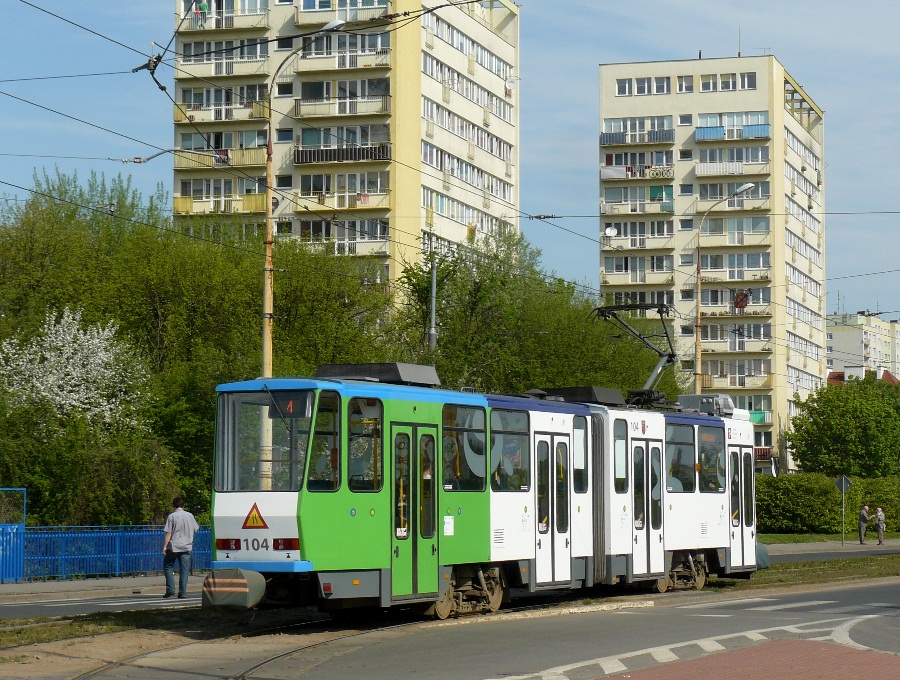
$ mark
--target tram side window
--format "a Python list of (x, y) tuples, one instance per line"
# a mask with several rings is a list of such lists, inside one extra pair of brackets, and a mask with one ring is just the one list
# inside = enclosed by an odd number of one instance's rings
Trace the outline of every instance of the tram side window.
[(568, 532), (569, 523), (568, 462), (568, 448), (565, 442), (558, 442), (556, 446), (555, 476), (556, 488), (555, 498), (556, 500), (556, 507), (555, 511), (557, 532), (562, 533)]
[(308, 472), (307, 489), (311, 491), (336, 491), (340, 485), (340, 398), (337, 392), (323, 391), (320, 395), (316, 416)]
[(380, 400), (369, 398), (355, 398), (350, 400), (348, 407), (349, 416), (348, 479), (348, 486), (352, 492), (377, 492), (383, 488), (383, 406)]
[(701, 492), (712, 493), (725, 492), (725, 443), (724, 428), (718, 427), (700, 426), (699, 431), (699, 487)]
[(445, 491), (485, 491), (486, 455), (486, 421), (484, 409), (473, 407), (450, 405), (445, 405), (443, 409), (442, 456), (442, 480)]
[(755, 522), (754, 513), (754, 486), (755, 482), (754, 471), (754, 460), (753, 455), (749, 452), (744, 452), (743, 456), (744, 496), (744, 523), (746, 527), (753, 527)]
[(530, 487), (529, 422), (528, 412), (494, 409), (490, 416), (491, 466), (491, 487), (493, 491), (527, 491)]
[(735, 451), (731, 453), (730, 463), (731, 465), (731, 485), (730, 498), (731, 524), (735, 527), (740, 526), (740, 518), (741, 502), (739, 452)]
[(588, 488), (588, 462), (589, 458), (587, 454), (588, 447), (586, 418), (582, 416), (575, 416), (574, 421), (573, 454), (573, 489), (575, 493), (586, 493)]
[(694, 431), (693, 425), (684, 425), (671, 424), (666, 426), (666, 488), (668, 493), (693, 493), (695, 489)]
[(621, 494), (628, 492), (628, 476), (627, 453), (627, 425), (626, 421), (617, 419), (614, 424), (613, 433), (614, 475), (614, 487), (616, 493)]

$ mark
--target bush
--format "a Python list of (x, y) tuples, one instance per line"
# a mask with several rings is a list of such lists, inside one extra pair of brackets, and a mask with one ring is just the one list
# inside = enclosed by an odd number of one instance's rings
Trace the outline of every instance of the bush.
[[(758, 531), (762, 533), (812, 533), (835, 534), (841, 533), (842, 494), (837, 487), (835, 479), (819, 473), (800, 473), (774, 477), (761, 475), (756, 477)], [(887, 530), (900, 531), (900, 478), (888, 477), (875, 479), (851, 478), (851, 486), (845, 497), (844, 532), (854, 534), (857, 529), (857, 519), (860, 508), (867, 504), (870, 508), (870, 514), (874, 514), (876, 506), (885, 510)]]

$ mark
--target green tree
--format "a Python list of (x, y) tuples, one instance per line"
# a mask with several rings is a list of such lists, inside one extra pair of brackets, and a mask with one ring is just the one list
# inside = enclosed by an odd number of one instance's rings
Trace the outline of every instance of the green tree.
[(826, 385), (812, 393), (805, 400), (795, 400), (799, 413), (792, 418), (792, 430), (787, 436), (794, 457), (803, 472), (818, 472), (831, 476), (843, 474), (871, 478), (898, 474), (898, 451), (900, 439), (900, 390), (894, 385), (878, 380), (871, 373), (862, 380), (852, 380), (842, 385)]

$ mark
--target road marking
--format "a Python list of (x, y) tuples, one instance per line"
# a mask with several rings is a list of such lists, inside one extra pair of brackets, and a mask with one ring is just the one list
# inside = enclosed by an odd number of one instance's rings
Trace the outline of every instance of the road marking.
[(657, 649), (651, 650), (650, 655), (659, 663), (664, 663), (679, 660), (679, 657), (668, 648), (661, 648)]
[(627, 671), (627, 666), (618, 659), (610, 659), (612, 660), (601, 661), (599, 664), (605, 675), (610, 675), (616, 673), (621, 673)]
[(701, 618), (731, 618), (735, 616), (735, 614), (692, 614), (690, 616)]
[(713, 639), (702, 639), (698, 640), (696, 644), (701, 647), (704, 651), (709, 652), (713, 652), (722, 651), (726, 649), (726, 647), (720, 643)]
[(789, 603), (748, 608), (749, 611), (773, 611), (805, 607), (809, 607), (835, 603), (837, 601), (805, 601), (803, 602)]
[(679, 606), (678, 609), (690, 609), (711, 608), (736, 604), (741, 605), (748, 603), (767, 602), (773, 602), (777, 601), (777, 598), (747, 598), (745, 599), (734, 599)]

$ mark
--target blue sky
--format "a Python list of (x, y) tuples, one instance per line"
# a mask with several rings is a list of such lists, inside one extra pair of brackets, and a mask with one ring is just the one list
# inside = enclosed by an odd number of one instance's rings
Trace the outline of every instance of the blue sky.
[[(599, 276), (598, 213), (598, 63), (683, 59), (737, 55), (774, 54), (826, 113), (826, 239), (827, 311), (884, 310), (886, 318), (900, 318), (900, 260), (893, 254), (900, 212), (895, 163), (900, 145), (896, 124), (900, 94), (900, 44), (895, 34), (900, 12), (897, 4), (879, 0), (855, 7), (831, 0), (812, 0), (738, 2), (729, 0), (648, 0), (638, 3), (616, 3), (603, 0), (521, 0), (521, 209), (524, 213), (569, 216), (544, 222), (522, 219), (523, 233), (542, 252), (544, 268), (596, 289)], [(63, 158), (67, 156), (106, 158), (145, 156), (172, 145), (172, 107), (145, 72), (130, 73), (150, 55), (169, 42), (174, 26), (175, 0), (133, 0), (116, 2), (35, 0), (29, 2), (123, 44), (118, 44), (49, 15), (20, 0), (4, 0), (4, 57), (0, 62), (1, 91), (134, 138), (129, 140), (0, 94), (0, 181), (31, 188), (34, 168), (86, 175), (91, 171), (131, 174), (134, 184), (146, 197), (159, 182), (171, 194), (171, 161), (165, 156), (145, 165)], [(8, 82), (13, 79), (124, 71), (106, 76)], [(23, 196), (28, 193), (0, 184), (0, 194)], [(160, 66), (161, 80), (171, 88), (171, 70)]]

